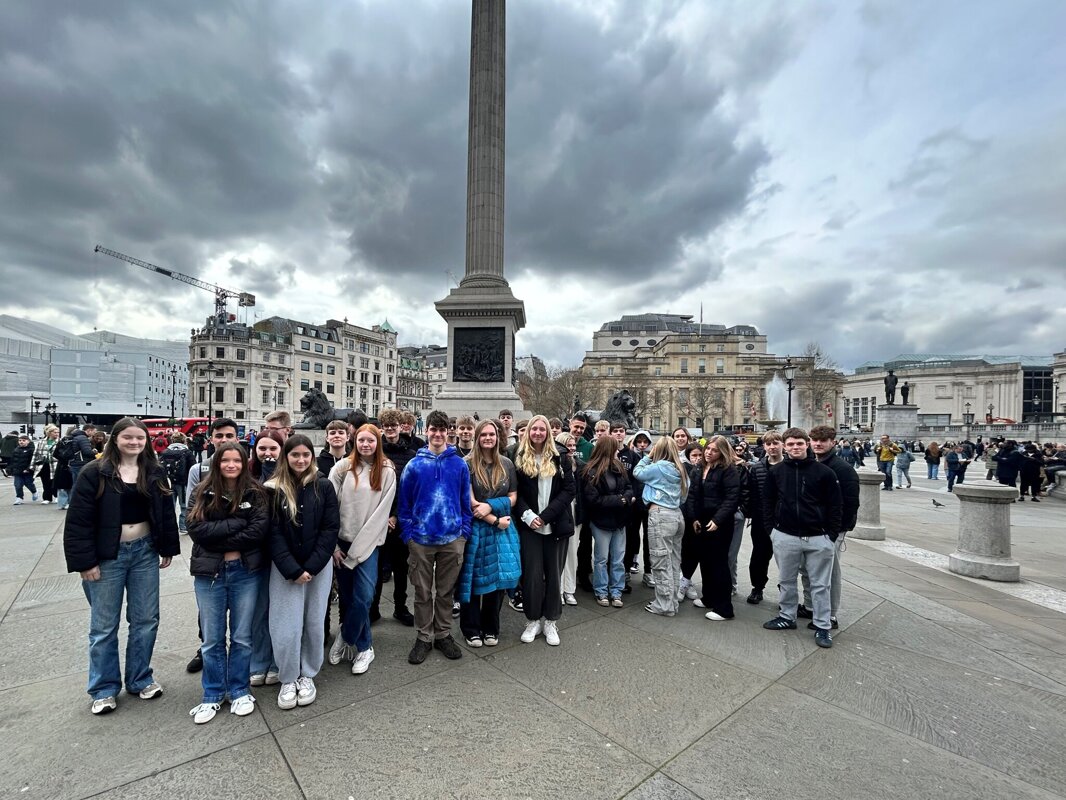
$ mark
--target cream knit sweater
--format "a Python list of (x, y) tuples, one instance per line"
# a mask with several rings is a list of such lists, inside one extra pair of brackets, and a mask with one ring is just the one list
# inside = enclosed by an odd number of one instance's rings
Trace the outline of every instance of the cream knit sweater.
[(350, 474), (350, 460), (346, 458), (338, 462), (330, 472), (329, 479), (334, 486), (339, 500), (340, 522), (339, 538), (352, 543), (342, 564), (351, 570), (365, 560), (385, 541), (389, 514), (397, 485), (395, 467), (388, 461), (382, 476), (382, 489), (376, 492), (370, 488), (369, 468), (359, 463), (359, 480), (357, 486)]

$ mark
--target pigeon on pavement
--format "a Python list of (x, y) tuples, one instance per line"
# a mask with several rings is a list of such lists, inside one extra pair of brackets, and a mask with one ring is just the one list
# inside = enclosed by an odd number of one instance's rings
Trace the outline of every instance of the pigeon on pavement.
[(934, 498), (932, 501), (933, 505), (938, 508), (945, 507), (947, 507), (943, 504), (939, 502)]

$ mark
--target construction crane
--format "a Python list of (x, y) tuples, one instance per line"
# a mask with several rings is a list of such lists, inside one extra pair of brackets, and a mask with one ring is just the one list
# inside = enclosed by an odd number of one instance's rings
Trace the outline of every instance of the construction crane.
[(228, 321), (227, 303), (230, 298), (237, 298), (239, 307), (255, 307), (255, 294), (226, 289), (187, 275), (155, 265), (122, 253), (97, 245), (94, 249), (94, 253), (102, 253), (185, 283), (215, 293), (215, 319), (217, 324), (222, 325)]

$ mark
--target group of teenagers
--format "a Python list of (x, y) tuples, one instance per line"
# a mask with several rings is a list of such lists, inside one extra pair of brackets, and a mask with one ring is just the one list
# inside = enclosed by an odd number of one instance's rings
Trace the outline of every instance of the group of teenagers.
[[(840, 595), (839, 544), (854, 524), (859, 500), (855, 471), (835, 454), (833, 428), (766, 433), (763, 459), (748, 462), (725, 436), (695, 445), (684, 428), (655, 440), (643, 430), (626, 442), (624, 425), (600, 422), (591, 441), (583, 436), (587, 421), (576, 415), (565, 432), (560, 422), (537, 414), (515, 431), (511, 412), (480, 421), (433, 411), (426, 417), (424, 444), (404, 424), (403, 412), (387, 408), (375, 424), (329, 423), (321, 453), (307, 436), (270, 422), (249, 451), (232, 419), (215, 419), (209, 428), (211, 458), (193, 466), (179, 489), (155, 455), (144, 423), (128, 417), (115, 424), (100, 458), (81, 469), (71, 495), (63, 539), (68, 570), (80, 573), (90, 608), (88, 691), (93, 715), (115, 711), (120, 690), (149, 701), (163, 693), (150, 665), (158, 627), (160, 574), (180, 552), (181, 533), (188, 532), (201, 643), (194, 662), (202, 671), (202, 701), (189, 712), (196, 724), (209, 722), (228, 700), (230, 713), (243, 717), (254, 710), (253, 686), (277, 684), (280, 709), (313, 704), (322, 663), (351, 663), (352, 674), (366, 673), (375, 657), (371, 630), (386, 577), (394, 583), (394, 618), (416, 629), (408, 663), (421, 664), (435, 648), (451, 660), (463, 655), (451, 632), (455, 610), (468, 647), (493, 647), (500, 641), (500, 612), (506, 598), (527, 617), (520, 641), (560, 645), (559, 622), (564, 604), (576, 604), (575, 584), (589, 582), (599, 605), (621, 607), (644, 527), (645, 582), (656, 590), (646, 612), (672, 617), (687, 598), (716, 622), (733, 618), (737, 555), (746, 520), (752, 521), (751, 604), (761, 603), (770, 559), (776, 557), (781, 580), (779, 614), (763, 625), (770, 630), (795, 629), (797, 617), (810, 618), (819, 646), (831, 647)], [(129, 629), (123, 672), (119, 667), (118, 628), (124, 598)], [(327, 651), (332, 587), (337, 591), (341, 625)], [(702, 594), (691, 581), (698, 565), (703, 576)], [(408, 582), (413, 595), (413, 614), (406, 609)], [(178, 498), (185, 528), (179, 533)]]

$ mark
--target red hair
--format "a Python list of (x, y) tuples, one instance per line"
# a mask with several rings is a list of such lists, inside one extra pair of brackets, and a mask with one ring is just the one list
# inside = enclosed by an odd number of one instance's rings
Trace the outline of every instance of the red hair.
[[(382, 485), (382, 477), (385, 467), (386, 460), (383, 453), (381, 432), (375, 425), (367, 423), (357, 429), (353, 443), (357, 441), (360, 434), (367, 432), (374, 435), (376, 442), (376, 447), (370, 464), (370, 488), (375, 492), (381, 491)], [(358, 452), (357, 446), (353, 446), (350, 456), (350, 469), (355, 485), (358, 485), (358, 467), (361, 463), (361, 457)]]

